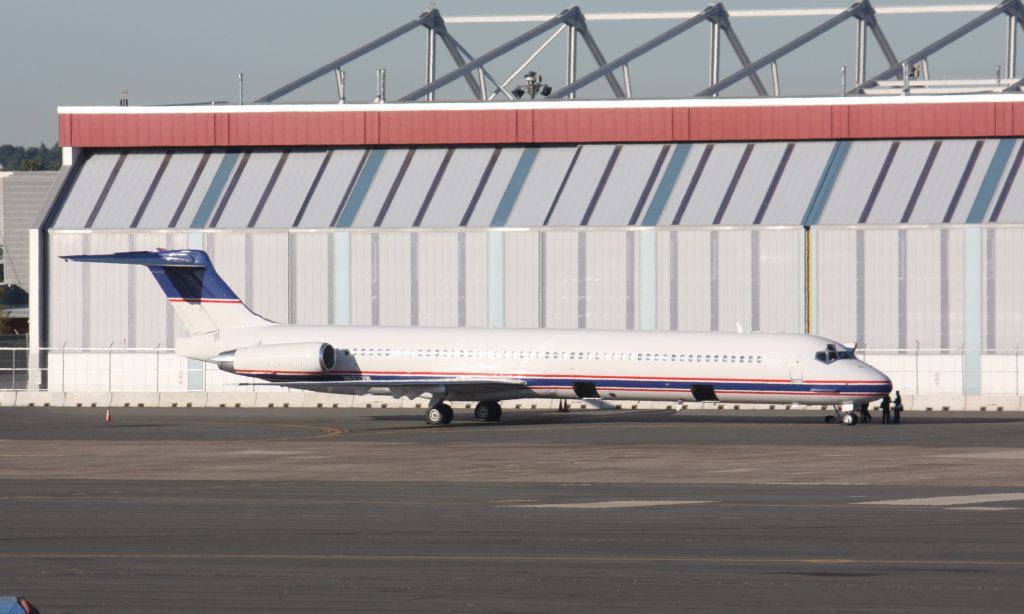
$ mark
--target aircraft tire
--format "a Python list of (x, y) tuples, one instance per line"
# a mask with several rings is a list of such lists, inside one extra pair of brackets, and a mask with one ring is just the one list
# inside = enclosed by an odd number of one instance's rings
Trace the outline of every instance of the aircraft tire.
[(485, 401), (477, 404), (473, 415), (478, 419), (484, 421), (489, 421), (493, 422), (500, 421), (502, 413), (500, 405), (496, 402), (492, 401)]
[(446, 404), (441, 404), (436, 407), (428, 408), (425, 413), (425, 420), (428, 425), (433, 426), (437, 426), (449, 424), (452, 420), (453, 416), (453, 412), (450, 406)]
[(848, 426), (852, 426), (857, 424), (857, 418), (852, 412), (848, 412), (843, 415), (842, 420), (842, 424)]

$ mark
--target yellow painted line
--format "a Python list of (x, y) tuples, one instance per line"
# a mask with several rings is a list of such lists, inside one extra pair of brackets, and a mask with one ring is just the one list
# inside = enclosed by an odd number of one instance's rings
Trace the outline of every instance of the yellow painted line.
[(1024, 566), (1024, 560), (1002, 561), (983, 560), (891, 559), (772, 558), (742, 557), (689, 557), (655, 556), (509, 555), (409, 555), (251, 554), (227, 553), (213, 554), (191, 553), (163, 554), (141, 553), (44, 553), (18, 552), (11, 554), (19, 559), (121, 559), (144, 560), (277, 560), (312, 561), (374, 561), (537, 562), (684, 563), (783, 564), (801, 564), (827, 566), (872, 565), (897, 565), (930, 566), (950, 565), (1015, 567)]

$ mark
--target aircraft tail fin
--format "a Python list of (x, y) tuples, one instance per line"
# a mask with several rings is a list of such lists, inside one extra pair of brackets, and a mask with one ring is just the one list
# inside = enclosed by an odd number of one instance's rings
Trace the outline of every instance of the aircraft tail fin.
[(181, 250), (121, 252), (112, 254), (61, 256), (62, 260), (80, 262), (142, 265), (148, 268), (166, 295), (190, 334), (198, 334), (220, 330), (226, 330), (273, 324), (250, 310), (237, 296), (217, 273), (205, 251), (186, 249)]

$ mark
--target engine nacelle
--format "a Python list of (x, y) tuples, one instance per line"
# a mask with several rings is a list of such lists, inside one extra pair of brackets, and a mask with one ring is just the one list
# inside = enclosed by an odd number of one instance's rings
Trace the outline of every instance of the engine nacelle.
[(289, 343), (247, 347), (222, 353), (210, 360), (222, 370), (233, 373), (248, 375), (310, 375), (326, 373), (334, 369), (336, 356), (334, 347), (326, 343)]

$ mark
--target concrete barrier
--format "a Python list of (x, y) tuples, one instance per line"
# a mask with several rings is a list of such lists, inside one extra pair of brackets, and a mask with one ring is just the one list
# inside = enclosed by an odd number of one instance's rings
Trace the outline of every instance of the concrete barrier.
[(158, 407), (160, 395), (156, 392), (113, 392), (109, 403), (109, 407)]
[(296, 393), (280, 392), (256, 392), (254, 407), (273, 407), (277, 408), (292, 407), (302, 407), (303, 396), (301, 392)]
[(63, 406), (68, 407), (110, 407), (112, 395), (110, 392), (65, 392), (63, 400)]
[(337, 395), (324, 393), (308, 392), (304, 392), (302, 396), (302, 406), (307, 407), (342, 408), (343, 395)]
[(961, 410), (965, 408), (965, 397), (961, 395), (903, 395), (904, 409), (919, 411), (950, 411)]
[(252, 391), (240, 391), (218, 392), (210, 392), (206, 393), (205, 407), (242, 407), (251, 408), (256, 406), (256, 393)]
[(159, 396), (159, 405), (162, 407), (203, 407), (207, 406), (207, 393), (203, 392), (162, 392)]
[(1021, 406), (1021, 398), (1014, 395), (968, 395), (964, 402), (964, 409), (970, 411), (1019, 411)]
[(37, 391), (16, 391), (15, 404), (20, 407), (51, 406), (61, 406), (64, 402), (64, 394), (59, 392)]
[(4, 390), (0, 392), (0, 406), (16, 406), (17, 392), (12, 390)]

